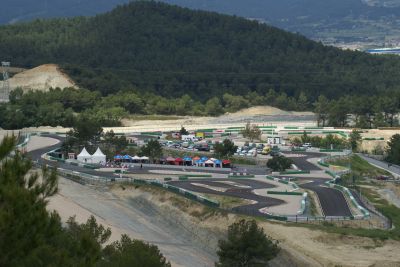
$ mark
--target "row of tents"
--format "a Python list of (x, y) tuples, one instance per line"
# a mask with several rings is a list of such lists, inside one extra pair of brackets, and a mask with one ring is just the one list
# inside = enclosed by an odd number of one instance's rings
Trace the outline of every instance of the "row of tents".
[[(227, 168), (231, 167), (231, 161), (227, 160), (221, 160), (213, 158), (203, 157), (190, 157), (186, 156), (182, 158), (167, 157), (163, 157), (159, 159), (159, 163), (162, 164), (170, 165), (193, 166), (204, 167)], [(114, 161), (118, 162), (133, 163), (149, 163), (149, 158), (145, 156), (139, 157), (140, 156), (120, 155), (114, 156)]]
[(173, 165), (194, 166), (202, 167), (227, 168), (231, 167), (231, 162), (228, 160), (220, 160), (215, 158), (201, 157), (195, 156), (197, 157), (191, 157), (185, 156), (187, 157), (180, 158), (176, 158), (170, 157), (162, 158), (160, 159), (160, 163), (164, 164)]
[(102, 164), (106, 163), (106, 155), (101, 151), (99, 147), (97, 149), (94, 154), (91, 155), (86, 149), (85, 146), (80, 153), (80, 154), (77, 155), (77, 160), (84, 163)]
[(139, 163), (145, 163), (149, 161), (149, 157), (144, 156), (140, 157), (139, 156), (121, 155), (118, 155), (114, 156), (114, 161), (130, 162)]

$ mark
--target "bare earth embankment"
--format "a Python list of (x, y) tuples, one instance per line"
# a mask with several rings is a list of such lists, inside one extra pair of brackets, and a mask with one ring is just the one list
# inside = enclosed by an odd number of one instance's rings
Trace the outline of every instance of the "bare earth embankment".
[[(9, 79), (11, 90), (18, 88), (21, 88), (25, 91), (30, 89), (35, 90), (47, 91), (51, 88), (58, 88), (77, 87), (73, 81), (66, 75), (61, 71), (57, 65), (53, 64), (45, 64), (32, 69), (26, 70), (19, 73), (15, 75)], [(2, 87), (2, 83), (0, 80), (0, 87)]]
[[(111, 228), (113, 232), (112, 240), (118, 239), (121, 233), (125, 233), (134, 238), (142, 239), (157, 244), (165, 255), (170, 259), (174, 266), (212, 266), (216, 258), (215, 252), (218, 238), (223, 237), (228, 225), (237, 220), (240, 216), (217, 213), (199, 204), (190, 201), (174, 194), (156, 189), (143, 187), (137, 188), (127, 186), (123, 187), (117, 185), (111, 188), (95, 188), (74, 183), (64, 179), (60, 179), (60, 193), (50, 201), (49, 209), (56, 209), (64, 221), (70, 216), (76, 215), (78, 221), (83, 222), (92, 214), (96, 216), (99, 222)], [(400, 266), (400, 242), (394, 241), (377, 241), (367, 238), (356, 237), (325, 233), (319, 230), (312, 230), (301, 227), (291, 227), (284, 224), (260, 221), (267, 234), (280, 241), (283, 251), (271, 266)]]

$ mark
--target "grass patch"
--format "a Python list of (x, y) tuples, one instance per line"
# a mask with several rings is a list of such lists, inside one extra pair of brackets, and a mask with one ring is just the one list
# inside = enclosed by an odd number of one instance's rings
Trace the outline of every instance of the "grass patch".
[(353, 155), (347, 158), (336, 159), (329, 161), (329, 164), (333, 165), (347, 168), (351, 167), (351, 173), (342, 176), (342, 184), (345, 186), (353, 186), (353, 180), (356, 185), (359, 184), (365, 184), (365, 177), (374, 178), (380, 175), (385, 175), (392, 176), (389, 172), (371, 165), (366, 161), (357, 155)]
[(244, 205), (251, 204), (251, 202), (250, 200), (246, 200), (239, 198), (228, 196), (223, 196), (215, 194), (201, 194), (206, 198), (218, 201), (220, 204), (220, 208), (225, 209), (230, 209), (235, 207)]
[[(228, 212), (220, 209), (207, 206), (195, 200), (187, 198), (182, 195), (174, 193), (164, 188), (146, 184), (140, 185), (133, 185), (129, 183), (125, 183), (118, 186), (125, 191), (128, 188), (132, 188), (146, 192), (158, 197), (159, 202), (168, 202), (174, 207), (192, 216), (203, 220), (208, 218), (212, 216), (227, 216)], [(210, 199), (215, 199), (213, 195)]]
[(313, 216), (321, 216), (321, 213), (320, 215), (317, 208), (316, 199), (314, 197), (314, 193), (308, 190), (306, 190), (308, 199), (309, 199), (309, 205), (310, 215)]
[(240, 157), (233, 157), (230, 159), (233, 164), (248, 165), (257, 165), (256, 161), (253, 159), (244, 158)]

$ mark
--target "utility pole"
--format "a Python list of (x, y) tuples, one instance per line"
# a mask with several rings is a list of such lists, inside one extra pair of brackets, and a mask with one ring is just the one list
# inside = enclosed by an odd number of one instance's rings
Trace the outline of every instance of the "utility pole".
[(9, 84), (9, 72), (10, 62), (3, 62), (5, 61), (1, 62), (2, 66), (3, 84), (2, 88), (0, 88), (0, 103), (3, 102), (8, 102), (9, 100), (10, 87)]

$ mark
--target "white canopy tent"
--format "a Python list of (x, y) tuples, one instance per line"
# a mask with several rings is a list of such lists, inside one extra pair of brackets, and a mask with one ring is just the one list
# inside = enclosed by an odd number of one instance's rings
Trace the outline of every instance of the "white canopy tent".
[(135, 155), (135, 156), (132, 157), (132, 160), (135, 161), (140, 161), (141, 159), (141, 157)]
[(84, 147), (80, 153), (79, 155), (78, 153), (77, 160), (84, 163), (91, 163), (92, 161), (92, 157), (87, 151), (85, 147)]
[(106, 163), (106, 157), (100, 149), (98, 146), (98, 149), (96, 151), (92, 156), (92, 163), (95, 163), (97, 164), (104, 163), (102, 164)]

